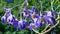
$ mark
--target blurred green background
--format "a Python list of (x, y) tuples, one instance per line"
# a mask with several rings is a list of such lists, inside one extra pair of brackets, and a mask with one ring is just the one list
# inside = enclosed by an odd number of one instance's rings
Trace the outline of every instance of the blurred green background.
[[(6, 7), (10, 8), (15, 6), (19, 4), (21, 4), (25, 1), (23, 0), (14, 0), (14, 3), (10, 3), (8, 4), (4, 1), (6, 0), (0, 0), (0, 34), (37, 34), (35, 33), (32, 31), (31, 31), (28, 29), (16, 31), (13, 27), (13, 25), (11, 25), (9, 26), (1, 21), (1, 17), (5, 14), (4, 9), (4, 7)], [(42, 3), (42, 9), (43, 11), (47, 11), (47, 10), (51, 11), (51, 0), (28, 0), (29, 5), (27, 6), (23, 6), (29, 8), (30, 10), (31, 6), (35, 6), (36, 8), (36, 10), (38, 13), (41, 9), (41, 3)], [(20, 10), (18, 6), (13, 9), (12, 10), (12, 14), (16, 16), (18, 20), (20, 18), (19, 15), (19, 10)], [(54, 10), (57, 8), (56, 12), (57, 10), (59, 13), (60, 10), (60, 6), (59, 8), (56, 7), (60, 5), (60, 1), (58, 0), (54, 0), (53, 7)], [(51, 31), (53, 31), (57, 34), (60, 34), (60, 24), (57, 26), (49, 32), (46, 34), (51, 34)], [(39, 28), (39, 31), (43, 30), (44, 27), (40, 27), (42, 28)], [(40, 1), (41, 1), (41, 2), (40, 2)]]

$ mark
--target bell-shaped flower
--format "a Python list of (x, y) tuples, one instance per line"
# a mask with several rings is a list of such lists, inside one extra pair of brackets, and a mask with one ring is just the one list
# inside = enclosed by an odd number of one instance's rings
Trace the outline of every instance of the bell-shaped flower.
[(6, 17), (10, 16), (11, 14), (11, 9), (9, 8), (4, 8), (4, 10), (6, 13)]
[(13, 24), (13, 21), (16, 19), (14, 15), (9, 15), (11, 16), (7, 17), (7, 23), (9, 24)]
[(17, 19), (13, 21), (14, 28), (17, 29), (19, 27), (18, 24), (19, 21)]
[(23, 14), (23, 15), (25, 18), (29, 17), (29, 14), (28, 9), (24, 9)]
[(6, 17), (4, 15), (1, 19), (2, 22), (6, 22)]
[(47, 22), (52, 26), (56, 24), (56, 21), (54, 17), (53, 18), (51, 14), (51, 17), (49, 14), (47, 15), (42, 16), (44, 17), (46, 22)]
[(30, 12), (32, 13), (35, 13), (36, 7), (34, 6), (33, 5)]
[(27, 27), (31, 30), (33, 29), (31, 28), (35, 28), (34, 25), (36, 24), (32, 23), (29, 23), (31, 24)]
[(28, 22), (26, 20), (22, 20), (18, 22), (18, 24), (21, 30), (26, 28), (28, 26)]

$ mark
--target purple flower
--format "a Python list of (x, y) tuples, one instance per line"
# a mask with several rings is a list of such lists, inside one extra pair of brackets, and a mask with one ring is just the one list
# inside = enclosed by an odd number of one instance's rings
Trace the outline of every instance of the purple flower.
[(4, 8), (4, 9), (6, 13), (6, 17), (10, 16), (11, 14), (11, 9), (9, 8)]
[(7, 16), (7, 20), (8, 24), (13, 24), (13, 21), (16, 19), (15, 16), (11, 15), (8, 17)]
[(18, 24), (19, 21), (18, 20), (14, 20), (13, 23), (15, 29), (17, 29), (19, 27)]
[(4, 8), (4, 10), (7, 14), (11, 13), (11, 9), (9, 8)]
[(50, 17), (53, 17), (52, 14), (53, 13), (49, 11), (49, 13), (48, 11), (46, 15)]
[(19, 23), (18, 24), (21, 30), (26, 28), (28, 26), (28, 22), (24, 20), (22, 21), (23, 20), (19, 21)]
[(31, 29), (36, 27), (34, 27), (34, 23), (29, 23), (31, 24), (27, 27), (31, 30), (33, 30)]
[(40, 20), (42, 18), (40, 16), (36, 14), (34, 18), (31, 19), (35, 22), (33, 23), (31, 23), (29, 27), (30, 30), (32, 30), (32, 28), (38, 29), (37, 28), (41, 26), (42, 26), (42, 24)]
[(2, 22), (6, 22), (6, 17), (4, 15), (1, 19)]
[(49, 11), (45, 14), (48, 16), (52, 17), (57, 14), (58, 14), (58, 12), (52, 11), (53, 12)]
[(49, 22), (51, 26), (55, 25), (57, 23), (55, 19), (55, 18), (52, 17), (48, 19), (48, 24)]
[(33, 11), (30, 12), (34, 13), (36, 9), (35, 5), (34, 7), (33, 5), (31, 10)]
[(56, 21), (54, 17), (48, 16), (50, 14), (42, 16), (44, 17), (46, 22), (48, 22), (51, 26), (55, 25)]
[(29, 17), (29, 14), (28, 9), (24, 9), (23, 15), (25, 18)]

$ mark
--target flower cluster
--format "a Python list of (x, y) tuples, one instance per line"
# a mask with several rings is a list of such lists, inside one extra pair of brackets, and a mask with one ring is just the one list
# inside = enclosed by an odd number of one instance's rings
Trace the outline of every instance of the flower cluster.
[(54, 11), (48, 11), (45, 13), (43, 14), (45, 15), (40, 16), (42, 15), (36, 14), (35, 9), (36, 11), (36, 7), (32, 6), (31, 10), (27, 9), (24, 9), (24, 11), (22, 13), (25, 19), (26, 18), (30, 18), (30, 21), (31, 19), (33, 23), (29, 23), (26, 19), (24, 20), (17, 20), (17, 18), (13, 15), (11, 13), (11, 9), (9, 8), (4, 8), (5, 12), (5, 14), (1, 19), (2, 21), (8, 23), (6, 24), (11, 24), (15, 26), (13, 27), (17, 29), (18, 28), (20, 28), (22, 31), (22, 29), (29, 28), (31, 31), (33, 27), (34, 28), (36, 29), (42, 26), (46, 26), (46, 24), (50, 24), (52, 26), (56, 24), (56, 19), (55, 21), (54, 15), (58, 13)]

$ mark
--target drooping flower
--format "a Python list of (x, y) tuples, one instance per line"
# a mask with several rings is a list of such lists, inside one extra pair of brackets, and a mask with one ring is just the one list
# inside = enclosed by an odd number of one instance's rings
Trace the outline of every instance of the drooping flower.
[(54, 10), (52, 11), (51, 11), (53, 16), (57, 14), (58, 14), (58, 12)]
[(9, 8), (4, 8), (4, 10), (7, 14), (11, 13), (11, 9)]
[(22, 21), (22, 20), (18, 22), (18, 24), (21, 30), (26, 28), (28, 26), (28, 22), (25, 20)]
[(33, 29), (31, 28), (38, 29), (41, 25), (42, 27), (42, 23), (38, 22), (34, 23), (29, 23), (31, 24), (27, 27), (31, 30)]
[(31, 30), (33, 30), (31, 29), (36, 27), (34, 27), (34, 23), (29, 23), (31, 24), (27, 27)]
[(51, 17), (55, 17), (53, 16), (59, 13), (54, 11), (49, 11), (45, 13), (47, 14), (46, 15)]
[(32, 30), (32, 28), (38, 29), (37, 28), (41, 26), (42, 26), (42, 24), (40, 20), (41, 19), (39, 15), (37, 14), (33, 16), (32, 19), (32, 20), (35, 22), (31, 23), (30, 22), (29, 29)]
[(50, 17), (52, 17), (52, 12), (48, 11), (50, 12), (46, 12), (47, 14), (46, 15)]
[(11, 14), (11, 9), (9, 8), (4, 8), (4, 9), (6, 13), (6, 17), (10, 16)]
[(19, 21), (17, 19), (13, 21), (14, 28), (17, 29), (19, 27), (18, 24)]
[(1, 19), (2, 22), (6, 22), (6, 17), (4, 15)]
[[(56, 24), (56, 20), (55, 19), (52, 15), (51, 12), (48, 12), (47, 15), (42, 16), (44, 17), (46, 22), (47, 22), (52, 26)], [(48, 15), (48, 13), (49, 13), (49, 14)]]
[(7, 17), (7, 23), (9, 24), (13, 24), (13, 21), (16, 19), (14, 15), (9, 15), (11, 16)]
[(25, 18), (29, 17), (29, 14), (28, 9), (24, 9), (23, 15)]
[(30, 12), (33, 13), (35, 12), (36, 8), (35, 6), (32, 6), (32, 8)]

